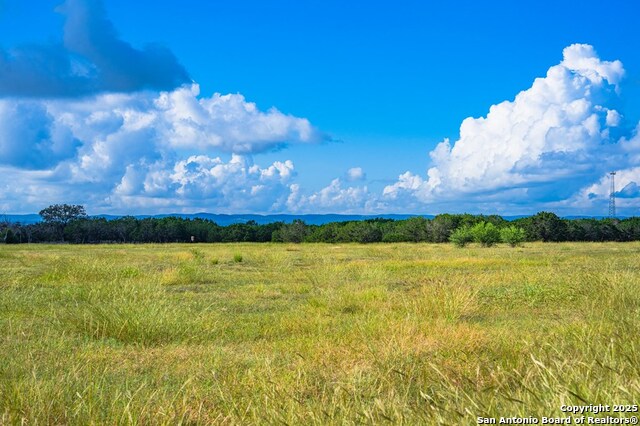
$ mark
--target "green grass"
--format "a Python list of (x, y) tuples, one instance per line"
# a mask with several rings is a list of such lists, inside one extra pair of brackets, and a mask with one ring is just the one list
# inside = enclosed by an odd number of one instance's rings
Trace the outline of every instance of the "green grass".
[(476, 417), (525, 416), (567, 416), (558, 409), (563, 404), (640, 404), (640, 243), (535, 244), (522, 248), (408, 244), (361, 245), (285, 244), (153, 245), (109, 245), (87, 246), (45, 245), (0, 246), (0, 424), (291, 424), (476, 424)]

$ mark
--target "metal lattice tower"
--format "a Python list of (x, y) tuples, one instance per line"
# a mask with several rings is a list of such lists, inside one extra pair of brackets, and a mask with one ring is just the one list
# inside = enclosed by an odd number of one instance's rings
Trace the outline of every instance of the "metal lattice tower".
[(609, 206), (609, 217), (611, 218), (615, 218), (616, 216), (615, 193), (615, 177), (616, 173), (617, 172), (613, 171), (609, 173), (610, 177), (610, 183)]

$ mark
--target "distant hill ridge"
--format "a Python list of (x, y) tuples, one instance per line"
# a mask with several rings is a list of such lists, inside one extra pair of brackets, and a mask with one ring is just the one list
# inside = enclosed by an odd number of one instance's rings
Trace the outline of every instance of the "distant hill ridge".
[[(138, 219), (149, 218), (178, 217), (188, 219), (193, 219), (197, 218), (210, 220), (222, 226), (227, 226), (233, 224), (254, 221), (260, 225), (278, 222), (290, 223), (297, 219), (301, 220), (310, 225), (320, 225), (333, 222), (357, 221), (380, 218), (384, 219), (403, 220), (413, 217), (423, 217), (431, 219), (435, 217), (434, 215), (398, 214), (363, 215), (333, 214), (305, 214), (301, 215), (285, 214), (259, 215), (261, 214), (217, 214), (202, 212), (199, 213), (189, 214), (176, 213), (151, 215), (130, 215)], [(29, 214), (17, 215), (7, 214), (5, 215), (0, 215), (0, 221), (7, 220), (12, 223), (31, 224), (41, 222), (41, 217), (37, 214)], [(91, 218), (104, 218), (108, 220), (117, 219), (128, 215), (92, 215)], [(587, 218), (600, 219), (605, 216), (564, 216), (565, 219), (574, 219)], [(530, 215), (512, 215), (510, 216), (501, 216), (507, 220), (513, 220)], [(622, 215), (619, 219), (623, 219)]]
[[(302, 220), (307, 224), (318, 225), (334, 222), (356, 221), (363, 220), (380, 218), (398, 220), (403, 220), (411, 217), (420, 216), (428, 218), (435, 217), (431, 215), (406, 215), (394, 214), (372, 215), (316, 214), (295, 215), (287, 214), (261, 215), (257, 214), (217, 214), (201, 212), (202, 213), (186, 214), (179, 213), (148, 215), (130, 215), (138, 219), (151, 218), (178, 217), (186, 219), (205, 219), (210, 220), (222, 226), (253, 221), (261, 225), (270, 223), (279, 222), (290, 223), (297, 219)], [(38, 214), (8, 215), (0, 215), (0, 220), (7, 220), (12, 223), (31, 224), (40, 222), (41, 218)], [(104, 218), (111, 221), (128, 215), (92, 215), (91, 218)]]

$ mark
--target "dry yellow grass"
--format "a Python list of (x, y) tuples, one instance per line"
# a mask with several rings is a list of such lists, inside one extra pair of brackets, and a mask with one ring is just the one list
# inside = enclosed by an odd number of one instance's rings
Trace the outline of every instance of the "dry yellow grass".
[(0, 246), (0, 423), (57, 424), (346, 424), (391, 422), (401, 424), (476, 424), (476, 417), (525, 416), (566, 416), (559, 409), (562, 404), (640, 404), (640, 244), (538, 244), (514, 249), (507, 247), (457, 249), (449, 245), (409, 244), (364, 245), (282, 244), (31, 246)]

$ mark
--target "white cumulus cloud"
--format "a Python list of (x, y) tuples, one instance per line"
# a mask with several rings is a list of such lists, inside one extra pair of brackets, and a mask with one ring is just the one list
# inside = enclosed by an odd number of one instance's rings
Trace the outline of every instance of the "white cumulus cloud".
[(350, 181), (360, 181), (365, 179), (366, 175), (364, 171), (361, 167), (352, 167), (354, 168), (350, 168), (347, 172), (347, 179)]
[(409, 172), (402, 174), (396, 182), (384, 188), (384, 197), (391, 201), (420, 202), (424, 204), (453, 203), (477, 206), (481, 203), (501, 202), (507, 204), (552, 202), (567, 199), (577, 192), (587, 182), (597, 180), (613, 166), (616, 154), (620, 149), (611, 138), (611, 130), (621, 123), (621, 114), (608, 106), (607, 100), (617, 96), (618, 84), (625, 74), (622, 62), (601, 60), (591, 45), (575, 44), (563, 49), (563, 61), (549, 69), (545, 77), (537, 78), (530, 88), (519, 93), (514, 100), (491, 106), (486, 117), (464, 119), (460, 127), (460, 138), (452, 143), (447, 138), (430, 153), (432, 164), (425, 177)]
[(274, 108), (263, 110), (239, 94), (201, 96), (199, 87), (169, 50), (156, 44), (135, 47), (119, 37), (115, 27), (107, 17), (101, 0), (65, 0), (58, 10), (65, 16), (63, 43), (42, 45), (16, 46), (0, 51), (0, 172), (5, 178), (0, 185), (0, 208), (15, 212), (35, 212), (50, 203), (80, 203), (89, 205), (94, 212), (123, 211), (146, 211), (162, 207), (170, 211), (180, 207), (223, 209), (230, 211), (270, 211), (285, 203), (295, 170), (290, 160), (276, 161), (264, 167), (253, 163), (252, 155), (289, 145), (319, 142), (327, 138), (305, 119), (286, 114)]
[(242, 95), (235, 94), (200, 97), (198, 84), (181, 87), (170, 92), (141, 92), (126, 94), (103, 94), (81, 99), (1, 99), (0, 105), (0, 163), (25, 168), (48, 168), (78, 153), (81, 160), (80, 168), (105, 167), (121, 158), (112, 158), (116, 151), (126, 151), (135, 157), (140, 155), (139, 150), (168, 150), (188, 152), (205, 152), (218, 151), (234, 153), (252, 153), (264, 151), (290, 143), (308, 143), (320, 141), (323, 137), (306, 119), (284, 114), (274, 108), (261, 112), (254, 103), (247, 102)]
[[(42, 204), (67, 201), (72, 195), (73, 189), (86, 190), (112, 203), (123, 197), (155, 197), (166, 200), (169, 196), (183, 200), (212, 196), (212, 192), (219, 191), (228, 198), (229, 206), (233, 206), (232, 195), (244, 196), (238, 185), (232, 190), (229, 182), (220, 185), (220, 179), (239, 170), (246, 170), (240, 174), (248, 179), (239, 179), (256, 200), (256, 208), (268, 208), (266, 198), (276, 203), (279, 196), (272, 186), (292, 178), (295, 171), (290, 160), (277, 161), (263, 169), (255, 165), (239, 165), (240, 161), (250, 161), (251, 155), (287, 144), (312, 143), (324, 138), (306, 119), (284, 114), (273, 108), (264, 112), (238, 94), (201, 97), (198, 86), (194, 84), (166, 92), (107, 93), (81, 98), (55, 98), (51, 99), (17, 98), (0, 99), (0, 168), (15, 180), (17, 188), (11, 190), (11, 196), (21, 199), (27, 190), (22, 179), (31, 181), (43, 175), (40, 186), (53, 189), (58, 185), (68, 191), (51, 192), (57, 197), (41, 197), (34, 209), (42, 208)], [(216, 155), (223, 153), (231, 154), (230, 162), (224, 164)], [(59, 178), (53, 179), (35, 171), (49, 172)], [(0, 198), (9, 199), (8, 191), (0, 194)], [(25, 205), (10, 210), (26, 210)]]
[(205, 150), (214, 148), (237, 153), (246, 153), (263, 151), (289, 143), (300, 143), (317, 142), (322, 139), (322, 135), (312, 127), (308, 120), (284, 114), (273, 107), (265, 112), (260, 111), (254, 103), (246, 102), (243, 96), (238, 94), (221, 95), (217, 93), (208, 98), (198, 98), (199, 90), (197, 84), (190, 87), (183, 87), (171, 92), (164, 92), (154, 100), (154, 105), (160, 121), (159, 125), (165, 138), (173, 147)]
[(341, 179), (337, 178), (332, 180), (329, 185), (309, 195), (304, 194), (300, 186), (295, 183), (290, 186), (290, 192), (286, 204), (287, 209), (291, 212), (304, 213), (364, 213), (371, 212), (375, 209), (376, 197), (368, 191), (367, 186), (345, 186)]
[(218, 212), (259, 212), (280, 211), (289, 194), (289, 184), (295, 173), (293, 163), (288, 160), (284, 162), (276, 162), (265, 168), (253, 163), (250, 157), (234, 154), (229, 161), (224, 161), (219, 157), (211, 157), (203, 155), (195, 155), (170, 164), (160, 162), (147, 165), (143, 164), (128, 167), (124, 175), (111, 196), (111, 202), (116, 206), (135, 206), (140, 209), (146, 205), (168, 205), (200, 208)]

